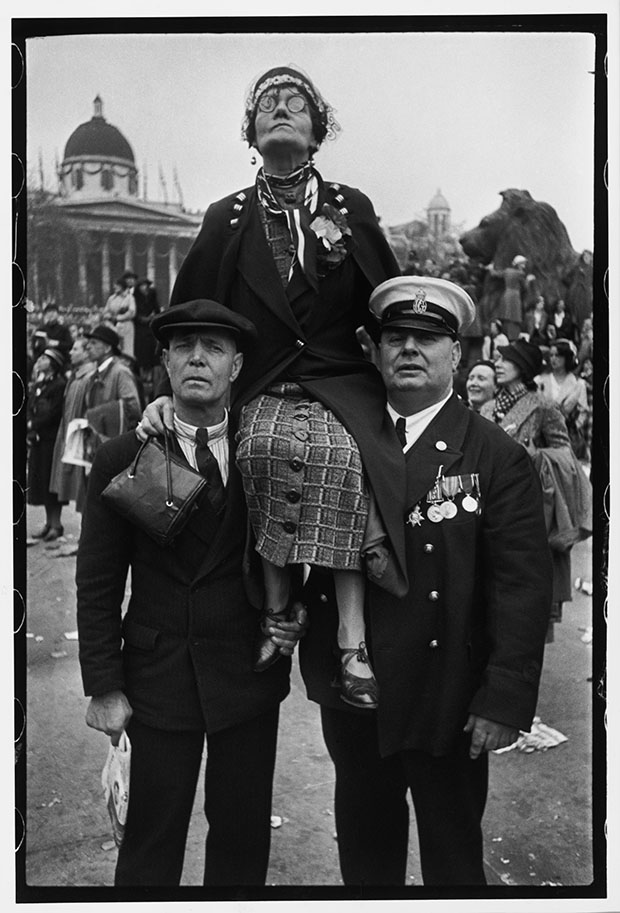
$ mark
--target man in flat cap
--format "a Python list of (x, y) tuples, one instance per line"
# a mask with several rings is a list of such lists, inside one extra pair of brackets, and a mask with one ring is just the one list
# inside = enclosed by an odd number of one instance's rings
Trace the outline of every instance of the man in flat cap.
[[(126, 729), (132, 750), (128, 813), (114, 879), (117, 886), (180, 884), (187, 834), (206, 736), (205, 812), (208, 822), (204, 883), (208, 885), (264, 885), (269, 857), (271, 804), (279, 705), (289, 691), (290, 660), (286, 658), (258, 677), (253, 671), (253, 651), (258, 624), (258, 608), (250, 604), (241, 571), (246, 525), (242, 485), (234, 463), (234, 431), (226, 409), (231, 387), (242, 368), (243, 350), (256, 334), (250, 321), (213, 301), (197, 300), (165, 310), (154, 319), (152, 328), (163, 349), (163, 362), (172, 386), (174, 415), (174, 452), (209, 480), (192, 515), (171, 546), (162, 547), (108, 506), (100, 495), (112, 478), (133, 462), (141, 443), (132, 431), (99, 447), (91, 472), (77, 563), (78, 624), (84, 694), (91, 697), (86, 724), (109, 735), (115, 745)], [(277, 640), (283, 654), (291, 655), (301, 627), (296, 621), (283, 624)], [(131, 568), (131, 596), (125, 616), (121, 617), (128, 569)]]
[(378, 710), (361, 714), (343, 707), (330, 685), (327, 651), (335, 641), (334, 614), (324, 609), (334, 598), (327, 579), (311, 574), (305, 599), (310, 609), (309, 631), (301, 646), (301, 666), (310, 698), (321, 705), (323, 733), (336, 770), (335, 814), (341, 869), (345, 885), (405, 884), (409, 826), (407, 794), (410, 790), (416, 817), (424, 885), (485, 885), (481, 823), (487, 794), (488, 752), (514, 743), (521, 730), (529, 730), (535, 709), (551, 598), (551, 570), (539, 480), (526, 450), (495, 425), (469, 410), (453, 391), (453, 375), (461, 357), (458, 336), (474, 318), (474, 304), (462, 287), (435, 277), (401, 276), (376, 287), (369, 301), (379, 332), (377, 360), (387, 391), (386, 415), (402, 448), (407, 480), (400, 504), (394, 504), (405, 528), (409, 593), (400, 599), (370, 581), (368, 592), (367, 640), (379, 690)]

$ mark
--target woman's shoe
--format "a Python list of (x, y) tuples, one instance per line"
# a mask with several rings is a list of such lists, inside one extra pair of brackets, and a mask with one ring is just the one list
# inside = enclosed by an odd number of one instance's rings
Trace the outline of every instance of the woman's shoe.
[(34, 539), (44, 539), (49, 533), (51, 528), (49, 524), (45, 524), (42, 529), (38, 532), (32, 534), (29, 538)]
[(373, 673), (370, 678), (364, 678), (351, 673), (348, 668), (353, 658), (370, 666), (367, 650), (364, 642), (360, 642), (359, 648), (340, 648), (340, 681), (341, 699), (352, 706), (362, 709), (375, 709), (378, 705), (378, 685)]
[(276, 662), (281, 656), (279, 648), (271, 639), (271, 636), (264, 630), (269, 627), (270, 622), (277, 621), (288, 614), (285, 612), (281, 613), (265, 610), (261, 615), (261, 619), (260, 623), (261, 631), (254, 648), (254, 660), (253, 671), (258, 672), (264, 671)]
[(61, 525), (60, 527), (49, 527), (48, 531), (44, 537), (43, 536), (43, 541), (47, 542), (51, 542), (61, 537), (64, 533), (64, 529)]

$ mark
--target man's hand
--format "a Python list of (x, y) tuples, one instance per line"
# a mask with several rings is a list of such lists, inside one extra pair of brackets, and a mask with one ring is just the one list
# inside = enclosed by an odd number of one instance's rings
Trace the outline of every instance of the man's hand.
[(463, 731), (472, 733), (469, 755), (471, 759), (477, 759), (481, 753), (507, 747), (517, 741), (520, 732), (512, 727), (470, 714)]
[(150, 436), (161, 436), (164, 432), (164, 424), (169, 430), (174, 430), (173, 417), (173, 406), (171, 397), (161, 396), (148, 405), (143, 414), (140, 422), (136, 429), (136, 434), (141, 441), (145, 441)]
[(279, 648), (281, 654), (291, 656), (294, 652), (297, 642), (305, 635), (308, 625), (307, 609), (299, 602), (295, 602), (292, 608), (292, 617), (287, 621), (284, 620), (271, 623), (268, 629), (271, 639)]
[(121, 735), (132, 715), (133, 711), (126, 697), (122, 691), (118, 690), (96, 697), (92, 697), (86, 713), (86, 723), (90, 727), (103, 732), (111, 737), (112, 745), (118, 745)]

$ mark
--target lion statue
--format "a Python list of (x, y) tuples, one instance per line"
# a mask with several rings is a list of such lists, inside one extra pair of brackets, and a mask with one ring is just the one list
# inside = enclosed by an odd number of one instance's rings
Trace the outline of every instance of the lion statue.
[(569, 312), (579, 327), (592, 311), (592, 256), (587, 250), (580, 255), (572, 246), (566, 229), (552, 206), (547, 203), (534, 200), (527, 190), (509, 189), (501, 192), (502, 202), (498, 209), (481, 220), (478, 226), (464, 233), (459, 240), (463, 250), (470, 260), (494, 267), (485, 276), (479, 305), (483, 324), (487, 325), (498, 305), (502, 291), (502, 279), (497, 274), (511, 266), (516, 255), (526, 257), (531, 290), (525, 305), (532, 306), (536, 295), (543, 295), (547, 309), (551, 311), (558, 299), (563, 299)]

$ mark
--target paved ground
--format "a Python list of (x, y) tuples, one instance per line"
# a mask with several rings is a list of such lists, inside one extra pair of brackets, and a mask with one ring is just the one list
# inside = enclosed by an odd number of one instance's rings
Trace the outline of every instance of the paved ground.
[[(75, 631), (74, 557), (55, 557), (59, 552), (40, 543), (28, 549), (27, 638), (27, 750), (20, 755), (18, 769), (27, 771), (25, 863), (28, 886), (111, 886), (116, 855), (100, 787), (100, 774), (107, 752), (108, 738), (85, 727), (86, 700), (81, 693), (76, 640), (66, 637)], [(537, 898), (556, 886), (584, 888), (593, 879), (591, 718), (592, 714), (592, 644), (587, 641), (591, 620), (591, 598), (575, 591), (573, 603), (566, 605), (564, 621), (556, 627), (555, 642), (547, 647), (538, 712), (543, 722), (567, 735), (567, 741), (547, 751), (511, 752), (491, 757), (491, 782), (485, 824), (485, 860), (490, 885), (529, 886)], [(283, 706), (273, 812), (282, 822), (274, 828), (268, 884), (282, 886), (340, 886), (332, 808), (333, 770), (320, 735), (317, 706), (307, 701), (299, 673), (294, 666), (292, 692)], [(205, 826), (198, 796), (192, 820), (182, 884), (200, 885)], [(591, 579), (591, 543), (581, 543), (573, 551), (573, 575)], [(416, 839), (411, 837), (408, 885), (421, 886)], [(65, 510), (65, 543), (76, 542), (79, 517), (70, 509)], [(42, 523), (41, 508), (28, 508), (28, 526), (32, 531)]]

